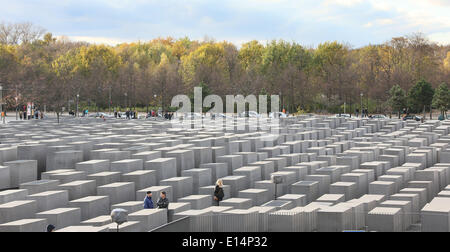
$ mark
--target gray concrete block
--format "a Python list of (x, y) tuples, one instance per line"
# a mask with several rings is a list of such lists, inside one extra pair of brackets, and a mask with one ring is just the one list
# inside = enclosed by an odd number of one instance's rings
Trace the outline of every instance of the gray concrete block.
[(132, 154), (131, 158), (134, 159), (139, 159), (143, 160), (144, 163), (149, 161), (157, 159), (162, 158), (161, 152), (157, 151), (143, 151), (145, 152), (140, 152), (133, 154)]
[(177, 162), (176, 158), (158, 158), (160, 159), (156, 159), (149, 161), (148, 160), (145, 164), (145, 170), (155, 170), (156, 172), (156, 180), (158, 184), (160, 182), (159, 181), (177, 176)]
[(90, 219), (98, 216), (110, 214), (110, 204), (109, 197), (107, 196), (89, 196), (83, 198), (77, 199), (69, 202), (69, 206), (75, 208), (79, 208), (81, 211), (81, 219), (82, 221)]
[(410, 181), (408, 184), (408, 188), (424, 188), (426, 189), (427, 197), (426, 202), (430, 202), (434, 197), (433, 192), (433, 182), (431, 181)]
[(119, 172), (99, 172), (101, 173), (97, 173), (89, 175), (87, 177), (88, 180), (95, 180), (97, 186), (101, 186), (113, 183), (120, 182), (121, 178), (121, 173)]
[(0, 223), (5, 223), (14, 221), (22, 219), (25, 219), (34, 218), (35, 214), (37, 211), (37, 202), (33, 200), (16, 200), (18, 201), (13, 201), (3, 204), (0, 205)]
[(48, 191), (40, 193), (27, 196), (27, 200), (32, 200), (36, 201), (37, 205), (37, 211), (40, 212), (46, 211), (48, 210), (67, 206), (69, 201), (69, 196), (68, 191), (64, 190), (59, 190), (61, 191)]
[(333, 203), (333, 205), (340, 203), (345, 201), (345, 195), (343, 194), (324, 194), (315, 201), (318, 202), (328, 202)]
[(227, 163), (228, 165), (228, 174), (232, 174), (234, 170), (235, 170), (242, 167), (243, 165), (243, 157), (240, 155), (224, 155), (226, 156), (217, 157), (216, 160), (217, 162), (222, 163)]
[(81, 171), (67, 171), (69, 172), (65, 172), (50, 174), (49, 177), (50, 180), (57, 180), (61, 183), (59, 184), (64, 184), (79, 180), (86, 180), (87, 177), (85, 172)]
[(239, 230), (242, 232), (257, 232), (259, 229), (259, 214), (258, 212), (246, 209), (233, 209), (218, 215), (218, 232), (234, 232), (235, 230)]
[(182, 171), (182, 176), (185, 177), (192, 177), (193, 179), (193, 191), (194, 195), (199, 193), (199, 188), (213, 184), (216, 182), (211, 180), (212, 174), (211, 169), (192, 169), (188, 170)]
[(160, 181), (160, 185), (163, 186), (171, 186), (173, 191), (173, 200), (176, 201), (180, 198), (188, 196), (193, 194), (193, 178), (191, 177), (176, 177), (172, 178)]
[(355, 198), (357, 193), (357, 187), (356, 183), (352, 182), (337, 182), (330, 185), (330, 194), (344, 194), (345, 196), (345, 201), (347, 201)]
[(230, 198), (225, 200), (224, 200), (219, 203), (220, 206), (230, 206), (234, 208), (235, 209), (248, 209), (252, 207), (253, 207), (252, 200), (253, 199), (239, 198)]
[(140, 170), (143, 170), (143, 160), (139, 159), (126, 159), (124, 160), (117, 161), (115, 162), (111, 162), (111, 171), (114, 172), (120, 172), (123, 174), (129, 173)]
[(142, 231), (144, 232), (152, 230), (168, 223), (168, 218), (167, 209), (145, 209), (137, 212), (132, 213), (128, 215), (128, 220), (131, 221), (138, 221)]
[(386, 200), (380, 204), (380, 208), (381, 207), (401, 208), (402, 212), (401, 214), (403, 218), (402, 222), (403, 224), (402, 232), (408, 230), (412, 223), (412, 205), (410, 201), (387, 200)]
[(368, 213), (368, 220), (367, 224), (370, 231), (387, 232), (400, 232), (403, 227), (402, 219), (403, 221), (402, 210), (399, 208), (377, 207)]
[(192, 150), (194, 153), (194, 167), (200, 167), (200, 165), (205, 163), (209, 163), (213, 162), (212, 157), (212, 150), (209, 148), (211, 147), (194, 147), (196, 148), (192, 148)]
[(352, 209), (348, 207), (342, 206), (327, 207), (329, 208), (320, 209), (318, 212), (318, 232), (341, 232), (345, 230), (349, 230), (352, 229)]
[(167, 152), (166, 156), (169, 158), (172, 157), (172, 158), (176, 158), (177, 176), (181, 176), (181, 172), (184, 170), (187, 170), (195, 168), (194, 153), (192, 150), (174, 150), (176, 151)]
[(109, 196), (110, 204), (115, 204), (124, 202), (129, 201), (133, 201), (136, 199), (135, 196), (135, 186), (133, 182), (124, 182), (120, 183), (114, 183), (101, 186), (97, 187), (97, 195), (100, 196)]
[(226, 163), (210, 163), (206, 164), (202, 164), (201, 163), (200, 168), (207, 168), (211, 170), (211, 182), (215, 182), (219, 179), (225, 177), (229, 175), (228, 170), (228, 164)]
[(282, 196), (277, 198), (278, 200), (285, 201), (291, 201), (293, 204), (294, 208), (297, 207), (302, 207), (307, 205), (307, 199), (306, 195), (300, 194), (286, 194)]
[(275, 162), (273, 161), (257, 161), (259, 162), (249, 163), (248, 166), (256, 166), (261, 168), (261, 179), (265, 180), (269, 180), (271, 175), (271, 173), (275, 172)]
[(98, 216), (94, 218), (87, 220), (81, 222), (80, 225), (87, 226), (99, 227), (107, 225), (112, 223), (112, 220), (110, 215), (108, 214), (109, 215), (104, 215)]
[(242, 167), (233, 171), (233, 175), (236, 176), (245, 176), (246, 178), (246, 188), (250, 188), (254, 187), (254, 183), (261, 180), (261, 168), (257, 166), (246, 166)]
[(20, 220), (14, 221), (2, 224), (0, 224), (0, 232), (28, 232), (26, 233), (33, 232), (45, 232), (48, 224), (46, 219), (22, 219)]
[(58, 186), (61, 183), (57, 180), (36, 180), (38, 181), (34, 181), (20, 184), (20, 189), (24, 189), (28, 190), (28, 194), (30, 195), (53, 190), (57, 190)]
[(395, 182), (389, 181), (376, 181), (369, 184), (369, 194), (378, 194), (388, 196), (392, 195), (396, 193), (395, 188)]
[(344, 182), (355, 182), (357, 187), (357, 195), (354, 196), (359, 197), (360, 197), (363, 195), (368, 193), (368, 175), (364, 173), (346, 173), (348, 174), (344, 174), (341, 176), (341, 180)]
[(285, 167), (280, 171), (293, 172), (295, 173), (295, 180), (297, 181), (306, 180), (306, 176), (308, 175), (308, 168), (307, 166), (303, 166), (298, 165), (294, 166), (291, 166)]
[(139, 170), (125, 174), (122, 174), (121, 179), (122, 182), (133, 182), (135, 185), (135, 189), (138, 190), (149, 187), (154, 186), (158, 184), (156, 180), (156, 171), (150, 170)]
[(86, 233), (108, 232), (109, 232), (109, 230), (108, 228), (103, 226), (101, 227), (83, 226), (69, 226), (57, 230), (54, 232), (71, 233), (75, 233), (79, 232)]
[(204, 209), (212, 206), (211, 197), (210, 195), (192, 195), (178, 199), (178, 202), (183, 203), (190, 203), (191, 209), (198, 210)]
[(5, 166), (0, 166), (0, 190), (8, 189), (11, 188), (11, 181), (10, 183), (11, 177), (10, 172), (10, 168)]
[(55, 226), (57, 230), (59, 230), (66, 227), (74, 225), (78, 225), (81, 221), (81, 212), (80, 208), (57, 208), (52, 210), (36, 213), (36, 218), (46, 219), (48, 224), (51, 224)]
[(78, 180), (80, 181), (75, 181), (60, 185), (58, 187), (59, 190), (68, 190), (69, 200), (73, 200), (83, 198), (89, 196), (95, 196), (97, 193), (97, 188), (96, 181), (94, 180)]
[(331, 179), (329, 175), (319, 175), (315, 174), (317, 175), (307, 175), (305, 178), (306, 181), (318, 181), (319, 183), (319, 193), (318, 195), (320, 196), (329, 192), (330, 185), (331, 183)]
[(144, 209), (144, 202), (143, 200), (141, 201), (130, 201), (117, 204), (111, 205), (111, 210), (116, 209), (123, 209), (128, 211), (128, 213), (132, 213)]
[(10, 202), (20, 200), (25, 200), (28, 194), (28, 191), (25, 189), (14, 189), (16, 190), (12, 190), (0, 191), (0, 204), (4, 204)]
[(252, 205), (255, 206), (259, 206), (267, 202), (272, 198), (267, 189), (246, 189), (248, 190), (239, 191), (238, 196), (238, 198), (247, 198), (252, 200)]
[(77, 163), (82, 162), (84, 161), (83, 156), (83, 152), (81, 151), (71, 150), (67, 150), (65, 151), (60, 151), (52, 153), (53, 157), (54, 158), (48, 159), (47, 158), (46, 167), (46, 171), (50, 171), (60, 169), (75, 169)]
[(18, 188), (20, 184), (37, 180), (38, 178), (38, 172), (37, 161), (35, 160), (19, 160), (15, 161), (5, 162), (4, 163), (5, 166), (9, 167), (10, 173), (10, 184), (11, 188)]
[(319, 197), (320, 183), (317, 181), (301, 181), (296, 183), (295, 183), (290, 186), (290, 193), (295, 194), (301, 194), (306, 195), (307, 200), (307, 204), (315, 200)]
[(109, 172), (111, 167), (110, 162), (109, 160), (89, 160), (91, 161), (87, 161), (75, 164), (75, 169), (78, 171), (83, 171), (88, 175), (89, 175), (102, 172)]
[(224, 178), (222, 178), (224, 186), (225, 185), (229, 185), (231, 190), (231, 195), (232, 197), (236, 197), (238, 196), (238, 192), (243, 190), (248, 189), (247, 184), (247, 178), (244, 176), (228, 176)]
[(186, 211), (191, 210), (191, 204), (188, 202), (181, 202), (179, 203), (171, 203), (169, 204), (168, 213), (168, 222), (170, 223), (180, 218), (181, 217), (177, 217), (176, 214), (182, 212)]

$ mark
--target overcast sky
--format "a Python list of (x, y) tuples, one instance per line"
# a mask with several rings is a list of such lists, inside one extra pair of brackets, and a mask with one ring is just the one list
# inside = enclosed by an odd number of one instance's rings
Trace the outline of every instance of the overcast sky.
[(315, 46), (324, 41), (333, 41), (346, 42), (355, 47), (384, 42), (395, 36), (407, 35), (416, 32), (422, 32), (432, 40), (444, 44), (450, 44), (450, 0), (221, 0), (63, 0), (0, 0), (0, 22), (19, 22), (28, 21), (45, 28), (57, 36), (65, 35), (74, 40), (112, 44), (170, 36), (178, 38), (187, 36), (192, 39), (201, 39), (207, 36), (218, 41), (227, 40), (239, 45), (250, 40), (257, 40), (264, 42), (274, 39), (283, 39), (289, 41), (294, 41), (307, 46)]

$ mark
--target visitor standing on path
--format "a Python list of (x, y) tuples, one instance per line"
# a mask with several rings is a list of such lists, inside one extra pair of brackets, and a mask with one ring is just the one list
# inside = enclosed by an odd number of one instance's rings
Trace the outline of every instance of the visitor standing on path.
[(221, 201), (222, 201), (224, 197), (223, 185), (223, 181), (224, 180), (220, 179), (216, 182), (216, 185), (214, 193), (214, 201), (215, 201), (217, 206), (219, 206), (220, 202)]
[(147, 195), (144, 201), (144, 209), (153, 209), (154, 207), (152, 199), (152, 193), (153, 192), (149, 191), (148, 190)]

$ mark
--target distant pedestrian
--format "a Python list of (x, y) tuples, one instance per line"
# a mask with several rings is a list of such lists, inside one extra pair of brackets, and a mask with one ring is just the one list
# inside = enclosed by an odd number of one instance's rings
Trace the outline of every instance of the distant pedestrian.
[(55, 226), (50, 224), (50, 225), (47, 226), (47, 232), (54, 232), (55, 228)]
[(153, 192), (149, 191), (146, 193), (147, 195), (144, 201), (144, 209), (153, 209), (154, 207), (152, 199), (152, 193)]
[(169, 199), (168, 199), (166, 194), (168, 194), (164, 191), (160, 193), (160, 197), (157, 203), (157, 208), (162, 209), (167, 209), (169, 206)]
[(216, 182), (216, 185), (214, 193), (214, 200), (217, 206), (219, 206), (220, 202), (221, 201), (222, 201), (224, 197), (223, 185), (223, 181), (224, 180), (220, 179)]

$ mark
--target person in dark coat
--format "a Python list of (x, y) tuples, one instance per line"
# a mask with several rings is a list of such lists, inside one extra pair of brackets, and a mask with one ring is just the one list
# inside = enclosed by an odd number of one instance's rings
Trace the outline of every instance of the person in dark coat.
[(221, 200), (222, 201), (224, 197), (223, 184), (223, 182), (220, 178), (216, 183), (216, 185), (214, 193), (214, 200), (216, 203), (218, 207), (219, 205)]
[(47, 226), (47, 232), (54, 232), (55, 228), (55, 226), (50, 224), (50, 225)]
[(168, 199), (165, 191), (163, 191), (162, 193), (161, 191), (160, 197), (157, 203), (157, 208), (163, 209), (165, 208), (166, 210), (169, 206), (169, 199)]
[(153, 209), (154, 207), (154, 205), (152, 199), (152, 193), (153, 192), (149, 191), (148, 190), (147, 195), (144, 201), (144, 209)]

